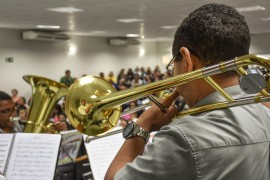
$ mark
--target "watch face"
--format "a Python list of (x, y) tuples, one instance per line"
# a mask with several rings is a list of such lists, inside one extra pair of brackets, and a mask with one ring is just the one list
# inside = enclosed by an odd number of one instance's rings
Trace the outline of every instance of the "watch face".
[(123, 136), (126, 138), (131, 134), (133, 129), (134, 125), (133, 123), (129, 123), (125, 128), (123, 132)]

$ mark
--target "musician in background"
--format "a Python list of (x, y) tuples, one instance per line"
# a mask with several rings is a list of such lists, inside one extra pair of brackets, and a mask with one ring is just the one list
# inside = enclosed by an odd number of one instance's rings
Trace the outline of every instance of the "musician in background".
[[(177, 86), (175, 91), (161, 103), (168, 108), (166, 113), (154, 105), (141, 115), (135, 124), (126, 125), (123, 134), (126, 140), (108, 169), (105, 179), (138, 179), (142, 180), (175, 179), (189, 180), (194, 179), (215, 180), (219, 179), (234, 180), (245, 180), (250, 179), (263, 180), (270, 179), (269, 167), (270, 115), (270, 110), (262, 104), (251, 104), (223, 109), (219, 109), (194, 115), (177, 118), (171, 122), (177, 111), (173, 103), (180, 94), (190, 108), (224, 101), (223, 97), (203, 79), (199, 79), (186, 84)], [(206, 66), (216, 64), (222, 61), (248, 54), (251, 39), (249, 29), (245, 20), (234, 8), (225, 5), (215, 4), (207, 4), (192, 12), (182, 23), (176, 31), (172, 48), (173, 58), (169, 66), (173, 67), (175, 75), (191, 72)], [(249, 96), (240, 90), (237, 73), (231, 71), (224, 74), (216, 75), (211, 77), (234, 98), (241, 98)], [(149, 137), (149, 132), (157, 131), (150, 145), (145, 146)], [(139, 125), (140, 131), (135, 131)]]
[(16, 115), (15, 104), (12, 99), (12, 97), (8, 94), (6, 92), (0, 91), (0, 133), (10, 133), (21, 132), (22, 130), (18, 122), (15, 122), (11, 121), (11, 117), (15, 117)]
[[(24, 124), (20, 124), (21, 121), (26, 121), (27, 119), (27, 114), (22, 117), (18, 116), (23, 119), (21, 119), (18, 121), (11, 121), (12, 116), (13, 117), (16, 117), (16, 113), (15, 104), (13, 101), (11, 96), (5, 92), (1, 91), (0, 92), (0, 133), (10, 133), (23, 132), (23, 130), (25, 123)], [(67, 130), (67, 126), (66, 122), (61, 121), (61, 122), (54, 123), (54, 126), (55, 130), (59, 131), (63, 131)]]

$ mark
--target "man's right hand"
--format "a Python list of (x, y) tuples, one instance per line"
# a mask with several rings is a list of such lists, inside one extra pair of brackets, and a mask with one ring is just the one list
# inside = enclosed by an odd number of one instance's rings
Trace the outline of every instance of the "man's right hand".
[(160, 103), (167, 108), (167, 112), (165, 113), (158, 107), (155, 105), (153, 105), (142, 114), (136, 122), (139, 126), (143, 128), (149, 132), (157, 131), (160, 130), (161, 127), (170, 123), (177, 112), (177, 108), (175, 107), (174, 102), (179, 95), (176, 91), (173, 91), (169, 96), (164, 99), (161, 100)]

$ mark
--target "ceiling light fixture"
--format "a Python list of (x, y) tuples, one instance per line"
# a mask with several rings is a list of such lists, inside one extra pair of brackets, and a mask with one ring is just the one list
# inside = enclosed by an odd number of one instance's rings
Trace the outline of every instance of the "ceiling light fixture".
[(58, 29), (61, 27), (57, 25), (38, 25), (35, 27), (43, 29)]
[(161, 26), (161, 28), (166, 29), (175, 29), (179, 26), (175, 25), (168, 26), (170, 25), (166, 26)]
[(127, 37), (139, 37), (139, 34), (126, 34)]
[(62, 13), (71, 13), (85, 11), (82, 9), (80, 9), (72, 7), (61, 7), (57, 8), (47, 8), (48, 11), (50, 11)]
[(117, 19), (116, 21), (124, 23), (129, 23), (140, 22), (145, 21), (143, 19), (131, 18), (127, 19)]
[(99, 35), (107, 33), (106, 31), (92, 31), (88, 32), (68, 32), (67, 34), (73, 35), (84, 36)]
[(141, 47), (139, 50), (139, 57), (143, 57), (145, 54), (145, 49)]
[(261, 18), (262, 21), (270, 21), (270, 17), (266, 17), (268, 18)]
[(75, 55), (77, 51), (77, 47), (74, 45), (69, 45), (68, 50), (68, 54), (71, 55)]
[(90, 31), (89, 34), (103, 34), (107, 32), (105, 31), (100, 31), (102, 30), (98, 31)]
[(237, 11), (240, 12), (244, 12), (259, 11), (267, 9), (266, 8), (258, 5), (256, 6), (244, 7), (240, 8), (236, 8)]

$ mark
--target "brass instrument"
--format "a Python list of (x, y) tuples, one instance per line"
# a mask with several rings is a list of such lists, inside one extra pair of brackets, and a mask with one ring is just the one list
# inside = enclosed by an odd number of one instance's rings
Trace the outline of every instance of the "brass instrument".
[(23, 76), (23, 78), (26, 82), (30, 84), (32, 88), (32, 99), (26, 123), (26, 125), (24, 128), (24, 132), (31, 133), (42, 133), (52, 128), (52, 124), (49, 122), (49, 118), (51, 114), (51, 112), (55, 106), (55, 105), (59, 99), (67, 94), (68, 88), (67, 86), (61, 83), (56, 82), (52, 80), (42, 77), (30, 75), (25, 75), (27, 76)]
[[(206, 67), (187, 73), (179, 75), (131, 89), (116, 92), (115, 88), (108, 82), (101, 78), (93, 76), (88, 76), (80, 78), (78, 81), (71, 86), (66, 97), (66, 103), (65, 105), (66, 113), (72, 125), (80, 132), (90, 136), (103, 135), (117, 124), (121, 111), (121, 105), (136, 99), (147, 96), (165, 89), (171, 88), (180, 85), (202, 78), (220, 93), (226, 100), (225, 102), (221, 102), (216, 104), (212, 104), (180, 112), (176, 115), (179, 117), (186, 115), (223, 108), (251, 103), (258, 103), (270, 100), (269, 92), (269, 85), (270, 81), (266, 80), (265, 76), (259, 71), (253, 70), (249, 72), (249, 66), (258, 66), (270, 70), (270, 62), (269, 58), (264, 57), (257, 55), (247, 55), (221, 62), (218, 64)], [(253, 94), (257, 93), (256, 95), (248, 98), (240, 99), (234, 99), (221, 88), (211, 77), (212, 76), (233, 70), (237, 71), (240, 75), (239, 83), (244, 92)], [(84, 101), (84, 105), (82, 108), (82, 99)], [(85, 111), (81, 111), (83, 108)]]

